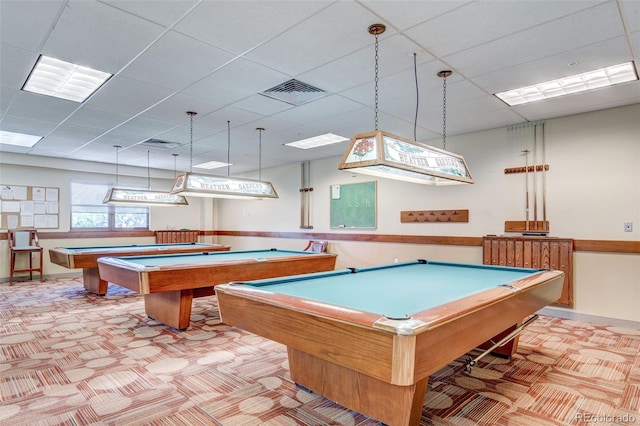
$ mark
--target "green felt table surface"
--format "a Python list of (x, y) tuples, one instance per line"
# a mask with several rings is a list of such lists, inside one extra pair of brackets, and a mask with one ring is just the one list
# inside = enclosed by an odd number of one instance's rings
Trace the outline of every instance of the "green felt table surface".
[(154, 255), (119, 257), (115, 258), (123, 263), (127, 263), (137, 265), (144, 267), (154, 267), (170, 265), (206, 263), (239, 261), (244, 260), (257, 260), (257, 261), (282, 257), (313, 255), (317, 255), (318, 253), (302, 251), (270, 249), (264, 250), (228, 251), (182, 254)]
[(86, 252), (115, 250), (119, 251), (125, 251), (130, 249), (131, 251), (142, 250), (146, 248), (153, 249), (184, 247), (193, 247), (200, 246), (204, 248), (213, 246), (217, 246), (215, 244), (193, 243), (167, 243), (165, 244), (142, 244), (120, 245), (90, 246), (68, 247), (60, 247), (63, 249), (70, 251)]
[(267, 280), (252, 281), (245, 284), (257, 287), (263, 290), (377, 314), (391, 318), (406, 318), (415, 313), (499, 286), (508, 284), (539, 272), (541, 270), (457, 263), (413, 261), (375, 267), (356, 269), (354, 274), (351, 270), (343, 270)]

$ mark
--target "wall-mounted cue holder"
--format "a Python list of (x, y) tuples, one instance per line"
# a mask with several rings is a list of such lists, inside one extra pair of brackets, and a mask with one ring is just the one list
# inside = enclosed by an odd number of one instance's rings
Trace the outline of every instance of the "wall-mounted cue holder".
[(469, 222), (469, 210), (422, 210), (418, 211), (401, 211), (401, 223), (430, 222)]
[(537, 172), (548, 171), (549, 169), (549, 165), (547, 164), (541, 165), (543, 164), (540, 164), (535, 166), (535, 170), (533, 165), (527, 167), (525, 166), (519, 167), (505, 168), (503, 173), (507, 174), (524, 173), (526, 172), (531, 173), (535, 171)]
[(505, 221), (504, 228), (504, 232), (510, 232), (527, 234), (532, 235), (547, 235), (550, 231), (550, 226), (549, 221), (529, 221), (529, 226), (527, 227), (526, 221)]

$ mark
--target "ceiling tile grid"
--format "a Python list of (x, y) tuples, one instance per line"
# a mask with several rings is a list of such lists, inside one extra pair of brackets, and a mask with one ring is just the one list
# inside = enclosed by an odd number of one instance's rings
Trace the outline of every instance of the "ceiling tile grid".
[[(296, 0), (0, 0), (0, 129), (45, 137), (33, 148), (19, 148), (0, 143), (1, 152), (115, 163), (114, 145), (123, 145), (121, 163), (138, 167), (150, 150), (155, 167), (173, 170), (175, 165), (227, 160), (227, 121), (231, 127), (233, 173), (253, 172), (258, 168), (256, 126), (268, 129), (263, 134), (263, 168), (341, 155), (346, 143), (308, 150), (289, 148), (285, 143), (329, 132), (348, 137), (374, 129), (375, 87), (375, 39), (367, 30), (372, 23), (384, 23), (388, 29), (378, 37), (379, 128), (409, 139), (436, 141), (441, 137), (443, 81), (435, 73), (448, 68), (454, 72), (447, 80), (447, 135), (454, 135), (640, 102), (639, 81), (510, 108), (494, 97), (493, 93), (628, 61), (638, 64), (640, 48), (640, 3), (636, 0), (477, 1), (333, 0), (300, 1)], [(82, 104), (20, 90), (40, 54), (115, 74), (92, 96)], [(269, 98), (260, 93), (293, 78), (325, 91), (320, 97), (297, 105)], [(144, 146), (143, 142), (151, 137), (178, 143), (171, 149)], [(193, 147), (194, 159), (190, 159), (190, 125), (186, 111), (195, 111)]]

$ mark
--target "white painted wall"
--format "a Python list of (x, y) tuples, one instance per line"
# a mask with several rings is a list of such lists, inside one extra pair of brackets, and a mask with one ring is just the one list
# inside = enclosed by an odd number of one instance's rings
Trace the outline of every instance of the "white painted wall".
[[(359, 230), (329, 228), (329, 185), (378, 180), (378, 228), (365, 232), (385, 234), (477, 236), (503, 233), (504, 220), (524, 220), (524, 175), (504, 175), (504, 168), (525, 165), (521, 153), (526, 144), (510, 137), (506, 127), (447, 138), (447, 149), (464, 155), (476, 182), (473, 186), (431, 187), (359, 175), (337, 170), (339, 157), (315, 161), (311, 165), (312, 204), (311, 222), (314, 232), (361, 233)], [(603, 240), (640, 241), (640, 104), (546, 121), (546, 162), (551, 166), (547, 176), (547, 218), (551, 224), (551, 236)], [(262, 177), (273, 182), (280, 196), (279, 200), (249, 201), (233, 200), (215, 201), (191, 197), (187, 208), (152, 208), (151, 229), (181, 228), (249, 231), (300, 232), (300, 164), (261, 171)], [(577, 252), (574, 257), (575, 312), (635, 321), (640, 321), (640, 255), (585, 252)], [(74, 179), (102, 183), (114, 183), (112, 166), (88, 162), (78, 162), (2, 153), (0, 159), (0, 183), (60, 187), (60, 231), (69, 230), (69, 183)], [(420, 258), (478, 263), (482, 261), (480, 247), (441, 246), (339, 241), (330, 241), (330, 250), (338, 254), (337, 267), (362, 266)], [(469, 209), (470, 223), (400, 223), (400, 210)], [(208, 237), (206, 241), (228, 244), (234, 249), (274, 247), (302, 249), (307, 241), (284, 239)], [(120, 183), (146, 186), (146, 169), (134, 170), (121, 166)], [(63, 245), (89, 245), (88, 240), (42, 240), (45, 248)], [(8, 248), (0, 244), (0, 277), (8, 277)], [(173, 172), (152, 180), (152, 188), (169, 187)], [(45, 274), (69, 273), (66, 269), (46, 262)], [(623, 232), (623, 222), (634, 222), (633, 233)], [(441, 141), (425, 141), (440, 148)], [(136, 242), (153, 242), (150, 237)], [(100, 241), (105, 245), (115, 241)]]
[[(375, 180), (370, 177), (337, 170), (340, 157), (314, 161), (311, 166), (313, 232), (366, 232), (386, 234), (477, 236), (504, 233), (504, 220), (525, 220), (525, 178), (524, 174), (504, 175), (504, 168), (524, 166), (522, 151), (527, 145), (509, 136), (507, 127), (447, 138), (447, 150), (464, 155), (476, 183), (470, 186), (432, 187), (378, 178), (378, 229), (369, 231), (329, 228), (329, 185)], [(546, 176), (546, 208), (551, 230), (550, 236), (580, 239), (639, 241), (640, 237), (640, 104), (545, 121), (546, 162), (551, 167)], [(574, 257), (575, 312), (636, 321), (640, 321), (640, 255), (577, 252)], [(292, 165), (262, 172), (262, 177), (272, 181), (280, 195), (280, 200), (251, 201), (225, 200), (217, 204), (217, 230), (296, 231), (300, 223), (300, 165)], [(468, 247), (388, 244), (339, 241), (330, 241), (330, 250), (338, 254), (337, 267), (362, 266), (419, 258), (482, 263), (481, 248)], [(469, 209), (470, 223), (400, 223), (400, 210)], [(302, 248), (305, 241), (252, 238), (221, 238), (218, 242), (231, 245), (235, 249), (270, 246)], [(624, 232), (623, 222), (634, 222), (633, 233)], [(538, 189), (540, 210), (538, 220), (542, 220), (542, 193)], [(441, 147), (441, 141), (426, 141), (431, 145)]]

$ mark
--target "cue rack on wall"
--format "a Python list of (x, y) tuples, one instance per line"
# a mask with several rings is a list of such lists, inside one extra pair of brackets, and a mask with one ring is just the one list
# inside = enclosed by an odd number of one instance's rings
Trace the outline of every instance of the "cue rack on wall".
[[(505, 168), (504, 173), (508, 175), (515, 174), (524, 174), (525, 194), (524, 213), (525, 221), (505, 221), (505, 232), (520, 232), (527, 235), (548, 235), (550, 230), (547, 218), (546, 193), (546, 181), (549, 165), (545, 163), (546, 150), (544, 121), (531, 123), (508, 127), (508, 134), (511, 144), (523, 143), (523, 149), (521, 153), (525, 160), (525, 166)], [(537, 202), (541, 193), (541, 204)], [(538, 220), (540, 212), (542, 220)]]

